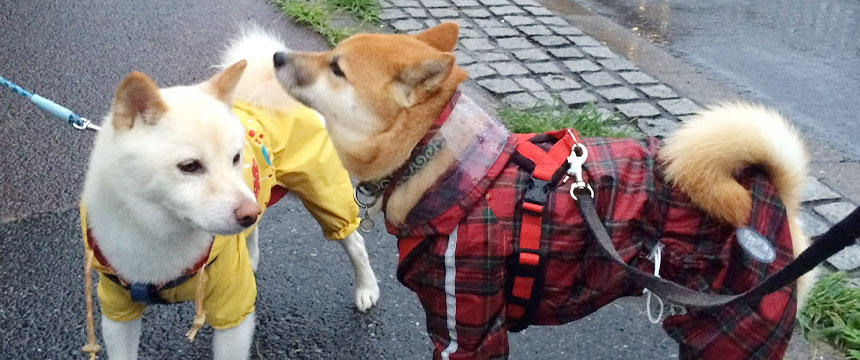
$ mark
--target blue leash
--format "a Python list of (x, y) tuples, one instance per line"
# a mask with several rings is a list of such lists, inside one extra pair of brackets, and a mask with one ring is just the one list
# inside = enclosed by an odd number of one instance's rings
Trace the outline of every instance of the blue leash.
[(29, 91), (6, 79), (0, 76), (0, 85), (7, 87), (16, 93), (28, 99), (40, 108), (50, 113), (56, 117), (66, 121), (77, 129), (82, 130), (88, 129), (97, 131), (102, 129), (89, 120), (76, 114), (67, 108), (39, 95)]

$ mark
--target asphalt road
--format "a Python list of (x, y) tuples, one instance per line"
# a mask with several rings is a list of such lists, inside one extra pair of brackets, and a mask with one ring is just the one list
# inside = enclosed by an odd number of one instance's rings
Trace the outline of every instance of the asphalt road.
[[(0, 6), (0, 74), (96, 120), (106, 112), (115, 85), (131, 70), (144, 71), (163, 86), (195, 82), (210, 77), (217, 53), (242, 24), (253, 22), (278, 31), (297, 49), (320, 49), (326, 46), (320, 38), (285, 20), (264, 0), (185, 2), (98, 1), (4, 1)], [(12, 93), (0, 90), (0, 272), (0, 359), (58, 359), (83, 358), (80, 347), (84, 342), (83, 261), (76, 203), (93, 135), (77, 132), (43, 113)], [(394, 238), (378, 230), (368, 236), (368, 249), (382, 289), (381, 302), (367, 315), (353, 310), (350, 266), (339, 246), (324, 241), (316, 225), (297, 200), (289, 197), (268, 211), (262, 222), (261, 262), (258, 274), (257, 324), (253, 354), (258, 359), (427, 359), (431, 345), (424, 332), (424, 315), (414, 295), (395, 281), (396, 250)], [(511, 336), (512, 359), (628, 359), (677, 357), (676, 346), (659, 328), (647, 323), (640, 299), (621, 300), (585, 319), (560, 327), (535, 327)], [(183, 336), (192, 318), (191, 304), (150, 307), (145, 314), (141, 358), (210, 358), (211, 330), (204, 329), (194, 344), (187, 343)]]
[(857, 119), (860, 105), (856, 98), (860, 93), (860, 23), (860, 2), (852, 0), (827, 0), (823, 1), (789, 0), (748, 1), (738, 0), (695, 1), (677, 0), (573, 0), (662, 46), (675, 56), (694, 66), (710, 78), (719, 80), (736, 93), (773, 106), (786, 114), (807, 135), (826, 143), (843, 153), (847, 161), (860, 162), (860, 144), (856, 137), (860, 132), (860, 123)]

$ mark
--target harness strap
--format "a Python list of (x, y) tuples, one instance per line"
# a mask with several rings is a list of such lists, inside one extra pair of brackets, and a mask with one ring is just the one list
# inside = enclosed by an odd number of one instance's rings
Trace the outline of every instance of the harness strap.
[(860, 235), (860, 206), (821, 236), (815, 238), (815, 242), (788, 265), (751, 289), (736, 295), (707, 294), (693, 290), (627, 265), (618, 254), (595, 208), (593, 200), (586, 190), (579, 189), (577, 205), (582, 216), (598, 243), (602, 253), (624, 269), (635, 283), (674, 303), (692, 308), (705, 309), (720, 307), (739, 301), (753, 302), (772, 292), (779, 290), (812, 269), (818, 264), (855, 242)]
[(547, 152), (529, 141), (535, 134), (518, 134), (517, 152), (534, 163), (534, 167), (523, 197), (519, 243), (514, 248), (509, 265), (510, 279), (506, 287), (506, 316), (509, 322), (509, 330), (514, 332), (523, 330), (530, 324), (538, 305), (544, 278), (544, 253), (541, 249), (543, 212), (549, 196), (555, 185), (551, 181), (557, 170), (565, 164), (570, 148), (576, 140), (565, 135)]

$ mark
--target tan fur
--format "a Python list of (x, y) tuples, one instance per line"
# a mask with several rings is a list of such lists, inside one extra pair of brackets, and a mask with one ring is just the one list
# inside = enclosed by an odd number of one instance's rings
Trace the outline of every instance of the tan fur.
[(214, 76), (208, 81), (202, 84), (203, 90), (209, 93), (219, 100), (228, 104), (232, 104), (232, 94), (247, 65), (247, 60), (240, 60)]
[[(360, 180), (372, 180), (386, 176), (401, 166), (466, 74), (455, 64), (436, 90), (432, 74), (436, 68), (445, 68), (445, 60), (456, 42), (457, 24), (443, 24), (416, 35), (362, 34), (351, 37), (331, 51), (316, 53), (293, 53), (287, 70), (279, 70), (278, 77), (290, 93), (323, 113), (328, 119), (327, 128), (346, 168)], [(802, 182), (806, 173), (806, 156), (799, 138), (776, 113), (759, 106), (727, 103), (705, 111), (670, 138), (659, 156), (666, 162), (666, 176), (688, 194), (692, 201), (714, 217), (735, 225), (745, 225), (752, 201), (746, 190), (734, 180), (734, 173), (747, 166), (760, 165), (767, 169), (787, 210), (794, 243), (795, 256), (808, 247), (808, 241), (799, 230), (796, 218)], [(401, 222), (424, 193), (452, 163), (461, 149), (456, 139), (447, 143), (441, 152), (410, 180), (396, 188), (387, 205), (386, 218), (396, 224)], [(799, 302), (806, 297), (813, 274), (801, 278)], [(478, 124), (460, 124), (457, 128), (464, 137), (474, 136)], [(346, 75), (345, 79), (336, 76), (329, 70), (334, 59)], [(344, 106), (324, 100), (333, 97), (351, 106)]]
[[(797, 221), (800, 195), (806, 174), (807, 155), (800, 138), (779, 114), (762, 106), (739, 103), (731, 103), (714, 106), (702, 112), (672, 135), (661, 150), (660, 157), (664, 161), (667, 180), (671, 181), (688, 195), (692, 202), (716, 218), (736, 226), (742, 226), (746, 224), (751, 205), (750, 193), (733, 179), (736, 172), (748, 166), (759, 165), (766, 169), (786, 209), (793, 240), (793, 248), (795, 257), (809, 246), (809, 241), (800, 230)], [(808, 294), (814, 275), (809, 273), (798, 281), (799, 303)]]
[(120, 84), (115, 93), (111, 107), (112, 119), (113, 128), (119, 131), (127, 130), (133, 127), (135, 120), (140, 120), (148, 124), (154, 124), (169, 109), (161, 97), (158, 87), (149, 77), (142, 73), (136, 71), (129, 74)]

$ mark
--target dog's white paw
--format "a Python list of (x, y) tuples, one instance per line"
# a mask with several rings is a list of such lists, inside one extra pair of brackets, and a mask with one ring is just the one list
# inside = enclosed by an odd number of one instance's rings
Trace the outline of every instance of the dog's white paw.
[(380, 291), (378, 285), (374, 282), (369, 285), (357, 286), (355, 293), (355, 304), (359, 312), (365, 312), (375, 305), (379, 299)]

